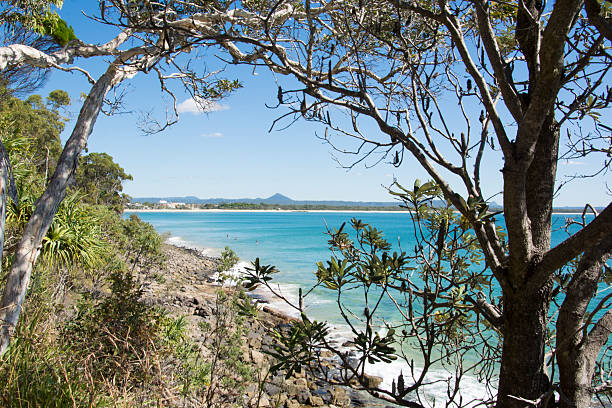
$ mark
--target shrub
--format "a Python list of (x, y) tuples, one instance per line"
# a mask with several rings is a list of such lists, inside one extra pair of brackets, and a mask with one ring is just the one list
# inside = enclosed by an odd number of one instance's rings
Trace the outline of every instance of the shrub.
[(220, 259), (220, 263), (217, 269), (219, 272), (223, 272), (227, 271), (233, 267), (239, 260), (239, 258), (235, 252), (227, 245), (221, 254)]

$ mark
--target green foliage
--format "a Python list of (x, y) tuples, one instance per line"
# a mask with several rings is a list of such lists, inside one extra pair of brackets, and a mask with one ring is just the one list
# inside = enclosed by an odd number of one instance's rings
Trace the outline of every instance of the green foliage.
[[(180, 384), (182, 395), (187, 395), (196, 389), (206, 386), (210, 375), (210, 364), (203, 360), (199, 348), (187, 335), (187, 322), (184, 317), (172, 318), (161, 309), (147, 305), (141, 298), (142, 291), (139, 284), (129, 272), (117, 272), (110, 275), (110, 294), (97, 302), (86, 296), (77, 305), (77, 314), (64, 325), (62, 335), (65, 347), (73, 351), (78, 359), (86, 359), (91, 371), (92, 380), (100, 389), (111, 377), (118, 386), (129, 388), (138, 387), (139, 391), (149, 396), (144, 399), (160, 400), (156, 385), (168, 385), (174, 382)], [(158, 367), (170, 363), (173, 367), (173, 377), (167, 378)]]
[[(43, 103), (42, 97), (38, 95), (32, 95), (25, 102), (12, 96), (8, 90), (2, 89), (0, 93), (0, 131), (15, 172), (15, 178), (19, 178), (17, 187), (22, 191), (28, 189), (33, 180), (33, 176), (37, 174), (48, 178), (53, 172), (62, 149), (60, 135), (64, 128), (67, 119), (60, 114), (59, 109), (71, 103), (68, 95), (63, 91), (52, 91), (47, 98), (47, 104)], [(43, 184), (47, 181), (43, 179)]]
[(267, 265), (261, 265), (259, 258), (255, 258), (257, 259), (252, 263), (253, 268), (249, 267), (246, 268), (247, 274), (244, 281), (242, 282), (242, 286), (247, 290), (252, 290), (256, 288), (260, 284), (265, 284), (273, 279), (271, 275), (278, 272), (275, 266)]
[(180, 384), (181, 390), (181, 395), (186, 396), (203, 388), (208, 386), (210, 382), (210, 363), (204, 359), (197, 344), (187, 336), (187, 321), (183, 316), (176, 319), (168, 317), (164, 320), (162, 342), (165, 350), (171, 350), (173, 358), (177, 361), (175, 374)]
[[(411, 369), (419, 368), (425, 374), (435, 364), (461, 366), (468, 349), (473, 370), (481, 375), (489, 373), (497, 360), (491, 357), (500, 343), (500, 333), (495, 327), (495, 315), (483, 320), (478, 304), (485, 297), (493, 306), (500, 301), (492, 284), (493, 274), (486, 268), (482, 268), (483, 255), (472, 230), (462, 217), (448, 206), (438, 206), (438, 202), (445, 202), (437, 185), (433, 182), (421, 183), (418, 179), (410, 190), (396, 183), (394, 195), (402, 200), (402, 205), (409, 210), (415, 225), (415, 245), (410, 252), (391, 252), (391, 246), (381, 231), (355, 218), (328, 232), (330, 249), (334, 253), (327, 262), (317, 262), (317, 286), (333, 292), (340, 313), (353, 335), (351, 346), (355, 353), (355, 361), (341, 360), (345, 383), (356, 381), (367, 389), (369, 385), (362, 375), (366, 365), (381, 362), (388, 363), (402, 357)], [(325, 323), (312, 322), (303, 314), (302, 319), (292, 323), (289, 330), (276, 332), (276, 344), (271, 354), (278, 362), (271, 368), (284, 371), (288, 375), (306, 366), (314, 376), (318, 372), (318, 356), (321, 350), (328, 350), (339, 356), (346, 352), (325, 341), (329, 330)], [(247, 289), (263, 284), (269, 287), (275, 268), (269, 265), (263, 266), (256, 259), (244, 284)], [(488, 204), (470, 197), (464, 204), (476, 219), (484, 220), (496, 215), (489, 212)], [(357, 304), (353, 298), (345, 303), (344, 295), (357, 291), (364, 295)], [(381, 311), (393, 306), (401, 318), (390, 320), (389, 315)], [(400, 394), (394, 386), (393, 397), (403, 399), (407, 392), (403, 385)], [(419, 364), (407, 356), (421, 355)]]
[(279, 370), (284, 370), (286, 379), (291, 377), (295, 372), (300, 372), (303, 366), (310, 366), (317, 361), (318, 352), (323, 346), (325, 337), (330, 332), (325, 322), (310, 321), (303, 313), (300, 320), (293, 322), (287, 332), (281, 331), (272, 331), (277, 340), (272, 351), (265, 352), (278, 361), (271, 368), (272, 373)]
[(124, 238), (121, 243), (127, 262), (131, 265), (133, 270), (137, 267), (143, 269), (155, 265), (159, 265), (163, 263), (164, 259), (164, 255), (161, 248), (162, 244), (162, 237), (157, 233), (152, 225), (143, 221), (136, 214), (131, 214), (130, 217), (122, 222), (122, 234)]
[(113, 161), (112, 157), (105, 153), (91, 153), (80, 158), (79, 165), (76, 177), (76, 187), (84, 193), (84, 201), (93, 204), (99, 204), (109, 206), (114, 208), (119, 212), (123, 211), (123, 206), (130, 198), (124, 194), (121, 194), (123, 181), (132, 180), (132, 176), (126, 173), (123, 168)]
[(69, 41), (77, 39), (72, 26), (69, 26), (59, 15), (56, 10), (62, 7), (64, 1), (60, 0), (16, 0), (12, 1), (4, 1), (0, 2), (0, 17), (3, 24), (6, 24), (6, 29), (11, 30), (19, 26), (42, 36), (50, 36), (59, 46), (65, 46)]
[(394, 339), (395, 329), (390, 329), (384, 337), (381, 337), (379, 333), (373, 333), (372, 327), (368, 325), (365, 332), (359, 332), (354, 341), (356, 348), (360, 351), (362, 355), (366, 357), (369, 364), (373, 364), (380, 361), (388, 363), (397, 359), (398, 358), (394, 355), (395, 349), (392, 345), (396, 339)]
[(68, 26), (66, 22), (56, 13), (47, 13), (40, 21), (40, 25), (37, 31), (41, 34), (51, 36), (58, 45), (65, 46), (69, 41), (77, 39), (72, 26)]
[(68, 93), (63, 90), (55, 90), (50, 92), (46, 99), (47, 99), (47, 105), (51, 107), (52, 110), (56, 111), (63, 107), (69, 106), (71, 104), (71, 100)]
[(256, 302), (253, 302), (251, 298), (241, 289), (235, 301), (235, 305), (237, 310), (237, 313), (242, 316), (249, 317), (258, 317), (258, 310)]
[(213, 83), (203, 90), (203, 99), (218, 99), (231, 92), (237, 89), (242, 88), (242, 85), (239, 80), (219, 79)]
[(235, 252), (227, 246), (222, 252), (220, 258), (220, 263), (217, 268), (218, 272), (222, 272), (229, 271), (239, 260), (239, 258)]
[(76, 406), (101, 407), (110, 405), (105, 403), (110, 401), (92, 385), (87, 377), (87, 372), (82, 361), (75, 358), (71, 348), (65, 348), (58, 344), (51, 331), (41, 330), (41, 326), (48, 329), (43, 320), (49, 315), (40, 310), (28, 314), (25, 322), (19, 325), (18, 330), (10, 347), (0, 360), (0, 375), (3, 379), (3, 385), (0, 389), (0, 405), (6, 407), (70, 408)]
[(43, 28), (42, 23), (48, 14), (51, 13), (53, 8), (61, 8), (63, 4), (62, 0), (5, 0), (0, 2), (1, 8), (0, 16), (3, 22), (11, 27), (18, 23), (31, 30), (40, 32)]
[[(72, 407), (77, 406), (113, 406), (120, 394), (128, 397), (118, 405), (143, 406), (159, 398), (161, 388), (173, 386), (178, 377), (185, 384), (201, 387), (209, 370), (201, 358), (198, 347), (187, 339), (184, 319), (173, 319), (142, 301), (140, 276), (130, 273), (136, 269), (140, 275), (149, 267), (163, 263), (162, 239), (152, 226), (134, 216), (126, 220), (119, 214), (121, 182), (131, 177), (106, 154), (90, 154), (83, 159), (80, 176), (89, 179), (94, 187), (76, 185), (60, 205), (41, 246), (41, 251), (33, 270), (27, 305), (9, 350), (2, 358), (0, 376), (6, 381), (0, 392), (0, 406)], [(10, 269), (14, 250), (54, 167), (61, 150), (59, 135), (65, 122), (59, 111), (71, 101), (68, 94), (57, 89), (45, 99), (35, 94), (22, 102), (3, 89), (0, 103), (0, 133), (11, 162), (19, 199), (8, 206), (3, 271)], [(172, 371), (176, 377), (166, 378), (159, 365), (171, 363), (176, 366)], [(75, 316), (64, 307), (76, 302)], [(97, 202), (105, 205), (90, 205)]]
[(203, 406), (216, 407), (238, 406), (243, 402), (242, 398), (245, 394), (247, 384), (254, 379), (255, 372), (253, 367), (248, 363), (244, 361), (244, 339), (247, 327), (240, 313), (240, 302), (241, 292), (235, 288), (229, 291), (218, 290), (214, 302), (210, 319), (203, 321), (199, 324), (205, 335), (204, 343), (207, 350), (206, 362), (210, 369), (208, 373), (206, 393), (203, 397)]
[(85, 298), (77, 304), (77, 313), (66, 325), (62, 333), (68, 346), (83, 357), (89, 356), (95, 368), (94, 373), (98, 381), (113, 377), (120, 382), (131, 381), (143, 381), (153, 374), (153, 367), (141, 364), (161, 343), (165, 315), (161, 310), (150, 307), (141, 301), (142, 290), (129, 272), (117, 272), (110, 275), (111, 291), (109, 296), (98, 302)]
[(41, 251), (41, 257), (47, 265), (52, 265), (56, 268), (68, 268), (79, 266), (91, 269), (100, 264), (102, 254), (108, 245), (101, 237), (99, 220), (90, 212), (88, 208), (80, 204), (76, 195), (72, 195), (62, 202), (47, 234), (43, 239)]

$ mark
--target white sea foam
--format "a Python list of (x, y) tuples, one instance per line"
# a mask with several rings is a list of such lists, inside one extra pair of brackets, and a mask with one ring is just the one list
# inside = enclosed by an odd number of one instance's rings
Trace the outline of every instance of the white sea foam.
[(166, 243), (177, 247), (195, 250), (201, 253), (202, 255), (212, 257), (219, 257), (222, 251), (221, 249), (215, 248), (205, 247), (197, 245), (190, 241), (186, 240), (179, 236), (171, 236), (165, 240)]
[(231, 287), (235, 286), (244, 280), (244, 277), (246, 273), (245, 269), (249, 264), (243, 261), (240, 261), (237, 263), (228, 270), (223, 272), (216, 272), (211, 275), (211, 279), (214, 283), (224, 287)]
[[(448, 383), (453, 388), (455, 384), (454, 373), (443, 368), (430, 369), (426, 375), (426, 385), (421, 388), (422, 394), (432, 407), (443, 406), (449, 400), (448, 389)], [(398, 377), (402, 372), (406, 386), (410, 384), (421, 375), (422, 370), (415, 368), (414, 372), (410, 370), (408, 363), (403, 360), (399, 359), (389, 363), (380, 362), (366, 366), (366, 373), (383, 378), (381, 388), (391, 391), (393, 379), (397, 382)], [(474, 406), (481, 402), (489, 399), (489, 392), (485, 383), (479, 381), (475, 375), (465, 374), (461, 378), (459, 394), (454, 401), (459, 402), (459, 395), (460, 395), (464, 404), (468, 406)]]
[[(255, 299), (274, 310), (295, 318), (299, 318), (299, 311), (288, 304), (299, 305), (299, 285), (290, 283), (272, 283), (272, 288), (275, 292), (283, 296), (284, 300), (278, 297), (269, 289), (262, 285), (248, 293)], [(442, 406), (449, 399), (446, 385), (449, 379), (453, 377), (453, 373), (442, 368), (430, 369), (427, 375), (427, 384), (423, 389), (426, 398), (433, 407)], [(410, 384), (412, 379), (410, 367), (405, 361), (399, 359), (389, 363), (380, 362), (366, 366), (366, 372), (370, 375), (381, 377), (383, 381), (381, 387), (388, 390), (392, 389), (392, 381), (397, 379), (400, 373), (403, 373), (406, 384)], [(472, 375), (464, 375), (461, 380), (461, 386), (460, 393), (464, 402), (475, 401), (469, 405), (474, 405), (487, 398), (488, 393), (485, 385)], [(252, 266), (250, 262), (241, 260), (228, 271), (221, 273), (217, 272), (210, 277), (214, 284), (226, 286), (234, 286), (243, 280), (247, 274), (246, 268)], [(179, 236), (172, 236), (165, 241), (174, 246), (197, 250), (205, 256), (221, 256), (221, 249), (200, 246), (186, 240)], [(329, 339), (342, 349), (345, 342), (353, 340), (354, 335), (347, 325), (330, 325)], [(305, 300), (305, 307), (307, 315), (309, 306), (329, 303), (333, 303), (333, 301), (311, 293)], [(414, 376), (418, 376), (421, 372), (415, 369)]]

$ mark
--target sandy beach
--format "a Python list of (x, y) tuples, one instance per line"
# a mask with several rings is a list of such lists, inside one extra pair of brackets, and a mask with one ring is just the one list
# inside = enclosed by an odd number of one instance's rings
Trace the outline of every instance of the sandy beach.
[[(402, 213), (409, 214), (414, 211), (403, 209), (395, 211), (387, 210), (321, 210), (293, 210), (285, 209), (271, 210), (267, 209), (263, 210), (247, 209), (125, 209), (123, 213), (386, 213), (395, 214)], [(559, 215), (573, 215), (580, 216), (582, 212), (559, 212), (556, 211), (552, 214)]]
[(391, 214), (400, 213), (404, 213), (408, 214), (412, 211), (404, 210), (399, 210), (395, 211), (387, 210), (292, 210), (284, 209), (272, 210), (264, 209), (266, 210), (244, 209), (125, 209), (123, 213), (142, 213), (140, 212), (149, 213), (153, 212), (162, 213), (179, 213), (183, 212), (188, 213), (393, 213)]

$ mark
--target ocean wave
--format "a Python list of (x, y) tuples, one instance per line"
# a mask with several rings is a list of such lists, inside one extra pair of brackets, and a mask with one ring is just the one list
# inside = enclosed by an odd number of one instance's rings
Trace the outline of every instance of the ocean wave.
[[(300, 314), (298, 310), (287, 303), (297, 305), (299, 301), (299, 292), (300, 284), (277, 282), (271, 285), (274, 291), (281, 295), (284, 299), (278, 297), (268, 288), (262, 285), (249, 292), (250, 296), (263, 305), (293, 318), (299, 318)], [(381, 362), (367, 365), (365, 370), (368, 375), (382, 377), (381, 389), (391, 390), (393, 380), (397, 381), (398, 376), (402, 373), (408, 386), (411, 382), (413, 374), (416, 379), (421, 372), (415, 368), (413, 372), (408, 363), (399, 359), (389, 363)], [(453, 373), (442, 368), (428, 370), (426, 384), (422, 389), (424, 396), (432, 406), (444, 406), (448, 398), (446, 383), (453, 378)], [(489, 392), (486, 385), (479, 381), (476, 376), (467, 374), (462, 377), (460, 395), (464, 401), (474, 401), (471, 405), (475, 405), (480, 401), (487, 398)], [(222, 273), (216, 272), (211, 276), (212, 283), (227, 287), (234, 286), (243, 280), (247, 274), (246, 268), (252, 266), (251, 262), (241, 260), (228, 271)], [(336, 324), (329, 324), (329, 341), (340, 349), (349, 350), (343, 344), (354, 339), (354, 335), (348, 325)], [(197, 245), (179, 236), (172, 236), (165, 241), (175, 246), (199, 250), (203, 255), (220, 257), (222, 250)], [(309, 308), (323, 304), (332, 303), (334, 301), (312, 293), (305, 300), (305, 309), (307, 316)], [(320, 320), (327, 320), (322, 316), (318, 316)]]
[[(380, 362), (367, 365), (365, 370), (367, 374), (383, 378), (380, 387), (387, 390), (391, 390), (393, 381), (397, 382), (398, 377), (401, 373), (407, 386), (414, 383), (414, 379), (418, 379), (421, 374), (422, 370), (417, 368), (411, 370), (410, 365), (404, 360), (399, 359), (388, 363)], [(441, 368), (429, 369), (426, 375), (426, 385), (422, 386), (421, 390), (424, 397), (433, 407), (441, 406), (445, 406), (449, 398), (447, 383), (454, 387), (455, 374), (447, 369)], [(482, 402), (490, 399), (490, 393), (495, 391), (496, 387), (491, 385), (489, 390), (487, 384), (481, 381), (474, 375), (468, 373), (461, 376), (459, 395), (455, 396), (455, 401), (459, 401), (459, 397), (468, 406), (475, 406)]]
[(220, 257), (222, 250), (218, 248), (205, 247), (200, 245), (198, 245), (179, 236), (171, 236), (165, 240), (165, 244), (166, 243), (177, 247), (195, 250), (201, 253), (202, 255), (212, 257)]

